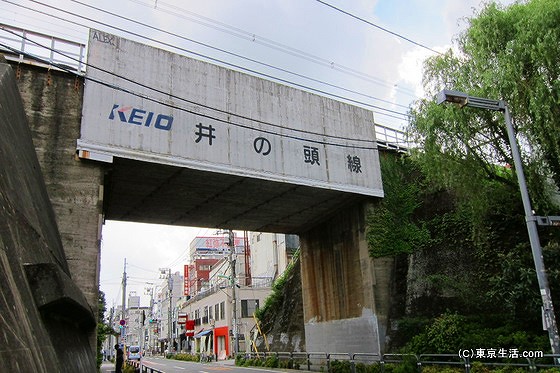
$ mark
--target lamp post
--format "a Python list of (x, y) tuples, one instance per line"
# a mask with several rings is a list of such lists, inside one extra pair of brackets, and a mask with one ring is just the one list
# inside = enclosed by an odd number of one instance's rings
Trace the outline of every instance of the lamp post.
[(437, 96), (437, 103), (440, 104), (447, 102), (453, 103), (463, 107), (465, 106), (489, 110), (503, 112), (505, 119), (508, 136), (524, 208), (525, 218), (535, 267), (543, 305), (544, 322), (548, 332), (552, 353), (556, 355), (560, 353), (560, 342), (552, 300), (543, 259), (542, 252), (537, 227), (537, 219), (532, 210), (519, 150), (508, 106), (505, 101), (470, 96), (463, 92), (448, 90), (443, 90)]

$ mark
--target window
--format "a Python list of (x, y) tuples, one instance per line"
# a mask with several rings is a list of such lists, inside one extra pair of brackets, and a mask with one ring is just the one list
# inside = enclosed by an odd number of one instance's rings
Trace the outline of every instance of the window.
[(225, 318), (225, 302), (221, 302), (220, 305), (220, 320), (226, 319)]
[(257, 309), (258, 311), (259, 305), (259, 300), (257, 299), (248, 299), (246, 300), (241, 300), (241, 317), (244, 318), (252, 317), (252, 316)]
[(201, 271), (207, 271), (211, 270), (211, 265), (199, 265), (199, 266), (198, 270)]
[(219, 313), (219, 308), (220, 310), (219, 304), (217, 304), (214, 306), (215, 312), (214, 311), (215, 315), (215, 316), (217, 320), (220, 320), (221, 319)]
[(214, 307), (210, 306), (208, 308), (208, 314), (209, 320), (213, 319), (213, 308)]

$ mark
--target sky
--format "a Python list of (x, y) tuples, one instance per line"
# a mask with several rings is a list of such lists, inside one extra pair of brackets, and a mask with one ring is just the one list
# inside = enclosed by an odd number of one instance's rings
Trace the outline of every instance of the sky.
[[(42, 0), (0, 0), (0, 23), (18, 27), (87, 44), (89, 27), (252, 74), (365, 107), (373, 111), (376, 124), (402, 130), (406, 124), (406, 112), (411, 102), (423, 96), (421, 84), (423, 60), (449, 49), (455, 37), (469, 25), (466, 19), (482, 6), (480, 0), (192, 0)], [(141, 305), (150, 303), (144, 288), (160, 283), (158, 268), (169, 268), (178, 272), (186, 262), (190, 242), (196, 235), (213, 235), (216, 229), (177, 227), (106, 221), (102, 229), (100, 289), (105, 292), (108, 307), (119, 305), (122, 297), (121, 282), (126, 257), (128, 281), (127, 293), (132, 291), (141, 296)], [(504, 0), (498, 2), (507, 5), (513, 1)]]

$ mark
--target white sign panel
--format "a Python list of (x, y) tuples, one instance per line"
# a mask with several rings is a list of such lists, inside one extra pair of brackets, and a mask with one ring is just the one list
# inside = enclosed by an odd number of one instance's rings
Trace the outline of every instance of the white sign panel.
[(383, 196), (372, 112), (363, 109), (235, 71), (175, 54), (92, 29), (90, 36), (81, 135), (78, 144), (80, 156), (98, 160), (111, 161), (113, 157), (122, 157), (192, 168), (201, 170), (337, 190), (372, 196)]

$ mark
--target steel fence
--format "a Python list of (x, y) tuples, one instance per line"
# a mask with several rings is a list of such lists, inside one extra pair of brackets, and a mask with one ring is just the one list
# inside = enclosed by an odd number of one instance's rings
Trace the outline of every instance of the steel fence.
[(280, 361), (289, 361), (288, 367), (301, 370), (333, 372), (333, 362), (343, 362), (349, 364), (351, 373), (356, 373), (357, 364), (370, 365), (379, 365), (379, 372), (385, 372), (387, 365), (393, 365), (410, 364), (415, 366), (416, 371), (420, 373), (425, 367), (430, 366), (457, 368), (466, 373), (470, 373), (474, 363), (489, 368), (501, 368), (505, 367), (516, 368), (521, 368), (528, 371), (537, 371), (541, 369), (558, 368), (560, 373), (560, 355), (546, 354), (538, 358), (496, 359), (474, 359), (461, 357), (457, 354), (385, 354), (381, 355), (373, 353), (338, 353), (316, 352), (254, 352), (245, 354), (245, 359), (258, 359), (264, 361), (273, 356)]

